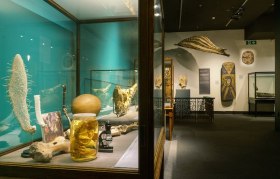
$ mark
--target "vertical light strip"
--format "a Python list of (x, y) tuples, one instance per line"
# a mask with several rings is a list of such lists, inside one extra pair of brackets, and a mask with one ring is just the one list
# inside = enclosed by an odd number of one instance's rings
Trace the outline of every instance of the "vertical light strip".
[(183, 0), (180, 0), (180, 10), (179, 23), (179, 32), (181, 28), (182, 15), (182, 12)]
[(246, 4), (248, 0), (245, 0), (243, 4), (240, 6), (242, 7)]

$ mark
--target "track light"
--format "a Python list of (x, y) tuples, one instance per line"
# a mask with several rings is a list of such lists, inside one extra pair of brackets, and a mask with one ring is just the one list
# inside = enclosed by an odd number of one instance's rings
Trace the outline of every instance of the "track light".
[(233, 13), (233, 14), (230, 18), (226, 25), (226, 27), (230, 24), (232, 20), (239, 20), (242, 16), (244, 12), (244, 7), (248, 0), (245, 0), (243, 4), (237, 9), (235, 13)]

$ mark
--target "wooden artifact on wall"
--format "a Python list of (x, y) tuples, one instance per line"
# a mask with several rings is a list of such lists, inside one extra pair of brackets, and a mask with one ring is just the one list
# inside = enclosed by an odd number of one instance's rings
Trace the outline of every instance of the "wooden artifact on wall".
[(118, 117), (122, 116), (126, 114), (128, 110), (130, 105), (131, 105), (132, 98), (133, 98), (137, 90), (137, 86), (136, 82), (133, 86), (127, 89), (122, 89), (121, 87), (117, 85), (114, 90), (113, 93), (114, 112), (117, 116)]
[(180, 89), (185, 89), (187, 85), (187, 77), (183, 75), (180, 75), (179, 78), (179, 86), (182, 88)]
[(199, 69), (199, 94), (210, 94), (210, 70), (209, 68), (205, 68), (203, 69)]
[(166, 102), (171, 103), (170, 105), (172, 105), (173, 99), (173, 80), (174, 82), (173, 75), (173, 63), (171, 58), (167, 57), (165, 59), (164, 76), (165, 84), (164, 83), (165, 87), (165, 96)]
[(249, 65), (253, 63), (254, 63), (254, 55), (253, 51), (247, 50), (248, 51), (244, 51), (242, 54), (242, 62), (245, 64)]
[(227, 56), (231, 56), (229, 54), (225, 52), (226, 49), (218, 47), (207, 37), (205, 36), (194, 36), (187, 38), (181, 41), (177, 44), (174, 44), (183, 47), (194, 49), (206, 52), (218, 54)]
[(235, 99), (236, 95), (236, 87), (235, 70), (235, 64), (231, 62), (227, 62), (223, 63), (221, 71), (221, 100), (224, 101), (229, 101)]

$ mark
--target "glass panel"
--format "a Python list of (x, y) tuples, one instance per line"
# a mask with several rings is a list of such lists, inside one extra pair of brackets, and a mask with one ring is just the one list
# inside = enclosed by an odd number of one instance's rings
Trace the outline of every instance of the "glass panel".
[(249, 90), (249, 98), (255, 98), (255, 73), (250, 74), (248, 75), (248, 79), (249, 81), (248, 80), (249, 88), (248, 86)]
[[(163, 38), (162, 13), (161, 1), (159, 0), (155, 0), (154, 3), (154, 145), (156, 146), (158, 142), (158, 140), (162, 127), (164, 126), (163, 113), (162, 108), (163, 110), (163, 86), (164, 82), (163, 77), (163, 47), (164, 45)], [(155, 150), (157, 150), (157, 147), (155, 147)]]
[(273, 73), (256, 73), (256, 97), (259, 98), (274, 98), (275, 96), (275, 74)]
[(55, 2), (77, 18), (77, 19), (82, 20), (95, 19), (114, 18), (135, 17), (137, 17), (138, 13), (138, 0), (84, 0), (66, 0), (68, 1), (62, 0), (52, 0)]
[[(45, 1), (31, 0), (15, 0), (11, 1), (1, 1), (0, 12), (0, 52), (1, 56), (0, 65), (0, 100), (0, 152), (6, 151), (15, 147), (41, 138), (44, 131), (39, 124), (43, 123), (48, 126), (53, 124), (49, 124), (44, 121), (39, 121), (36, 115), (34, 97), (36, 94), (37, 103), (36, 109), (44, 118), (44, 113), (57, 112), (52, 114), (56, 116), (55, 119), (62, 119), (63, 130), (60, 126), (55, 126), (58, 132), (69, 128), (69, 122), (61, 110), (64, 105), (69, 110), (69, 108), (72, 100), (75, 96), (76, 79), (75, 78), (76, 73), (75, 40), (76, 28), (75, 24), (50, 6)], [(17, 156), (20, 160), (12, 158), (12, 162), (19, 161), (25, 162), (30, 159), (24, 159), (20, 157), (21, 150)], [(0, 161), (10, 161), (11, 158), (3, 156)], [(32, 126), (37, 126), (35, 130)], [(62, 92), (66, 90), (66, 94)]]
[(138, 80), (138, 21), (134, 20), (130, 21), (83, 24), (80, 27), (81, 34), (80, 41), (81, 46), (80, 61), (80, 84), (81, 92), (96, 96), (101, 102), (101, 109), (97, 117), (100, 128), (100, 132), (105, 130), (104, 125), (109, 122), (111, 126), (111, 133), (113, 137), (110, 144), (113, 149), (113, 154), (107, 154), (105, 149), (101, 152), (97, 156), (101, 162), (90, 162), (93, 167), (111, 167), (134, 168), (138, 169)]

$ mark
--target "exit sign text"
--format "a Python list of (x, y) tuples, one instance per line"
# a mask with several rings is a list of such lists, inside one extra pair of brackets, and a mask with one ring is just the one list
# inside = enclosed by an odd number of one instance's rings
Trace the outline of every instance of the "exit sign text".
[(257, 43), (257, 41), (255, 40), (246, 40), (246, 45), (256, 45)]

